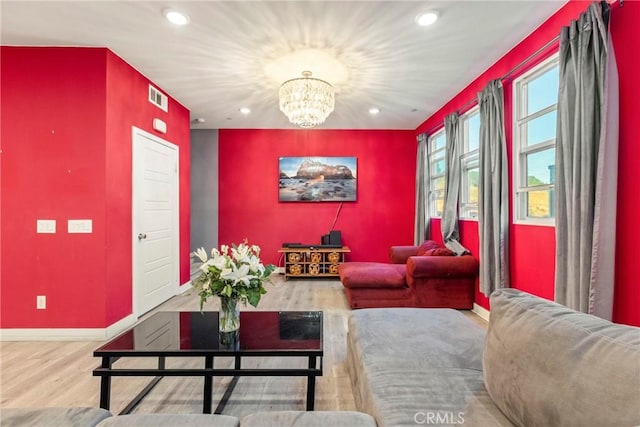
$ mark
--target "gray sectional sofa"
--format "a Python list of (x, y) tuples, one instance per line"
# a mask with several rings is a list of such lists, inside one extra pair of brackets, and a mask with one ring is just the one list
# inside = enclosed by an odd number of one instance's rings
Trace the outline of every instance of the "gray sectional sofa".
[(640, 426), (640, 328), (614, 324), (595, 317), (575, 312), (555, 303), (512, 289), (495, 291), (491, 298), (491, 318), (487, 332), (456, 310), (399, 308), (358, 310), (351, 313), (347, 343), (348, 366), (358, 410), (373, 415), (379, 427), (429, 425), (498, 426)]
[(513, 289), (495, 291), (491, 298), (491, 320), (486, 331), (460, 312), (452, 309), (396, 308), (376, 308), (353, 311), (350, 316), (347, 343), (347, 363), (358, 412), (304, 412), (296, 411), (262, 412), (240, 419), (219, 415), (185, 414), (149, 414), (113, 416), (107, 411), (95, 408), (1, 409), (0, 426), (97, 426), (104, 427), (137, 426), (308, 427), (386, 427), (426, 425), (503, 426), (551, 427), (562, 426), (626, 427), (640, 425), (640, 328), (614, 324)]
[(482, 359), (485, 333), (481, 327), (456, 310), (447, 309), (390, 308), (386, 309), (364, 309), (353, 312), (349, 322), (347, 362), (357, 409), (372, 415), (380, 426), (414, 426), (418, 424), (434, 425), (435, 421), (443, 425), (457, 424), (484, 426), (499, 426), (512, 425), (492, 400), (485, 388), (483, 380)]
[(107, 410), (96, 408), (46, 408), (38, 409), (13, 408), (0, 410), (0, 426), (5, 427), (161, 427), (177, 427), (181, 426), (196, 427), (326, 427), (330, 426), (359, 427), (376, 427), (376, 423), (371, 416), (363, 413), (344, 411), (316, 411), (312, 412), (298, 411), (284, 411), (262, 412), (246, 416), (241, 420), (232, 416), (204, 414), (139, 414), (112, 416)]

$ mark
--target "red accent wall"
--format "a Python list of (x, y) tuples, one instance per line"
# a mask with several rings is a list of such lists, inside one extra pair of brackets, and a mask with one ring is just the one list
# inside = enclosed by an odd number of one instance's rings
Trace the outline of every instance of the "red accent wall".
[[(640, 18), (640, 3), (627, 1), (622, 8), (615, 5), (612, 10), (611, 31), (619, 70), (620, 90), (620, 121), (618, 211), (616, 242), (617, 248), (614, 321), (634, 325), (640, 325), (640, 288), (637, 281), (640, 271), (634, 255), (640, 233), (635, 225), (640, 203), (639, 193), (632, 188), (638, 185), (637, 171), (640, 149), (637, 143), (640, 138), (640, 132), (635, 120), (636, 112), (634, 108), (640, 93), (636, 72), (639, 67), (636, 47), (640, 41), (640, 34), (635, 26)], [(511, 220), (510, 234), (510, 262), (512, 287), (550, 299), (554, 297), (555, 251), (555, 229), (551, 227), (516, 225)], [(475, 98), (490, 80), (501, 77), (559, 34), (561, 27), (567, 25), (589, 6), (589, 2), (571, 1), (453, 98), (419, 127), (417, 133), (428, 131), (443, 122), (445, 116)], [(507, 146), (509, 153), (509, 173), (511, 186), (512, 103), (511, 98), (511, 85), (505, 81), (505, 122)], [(461, 221), (461, 240), (477, 257), (477, 222), (474, 231), (470, 221)], [(489, 300), (476, 290), (476, 303), (489, 309)], [(539, 57), (531, 66), (544, 59), (557, 50), (557, 45)], [(435, 219), (432, 223), (434, 233), (440, 233), (439, 220)], [(524, 72), (529, 66), (519, 72)]]
[(626, 1), (623, 7), (612, 10), (611, 31), (618, 67), (620, 102), (619, 153), (616, 249), (616, 273), (614, 314), (614, 320), (624, 323), (640, 326), (640, 264), (636, 258), (640, 232), (638, 225), (638, 215), (640, 211), (640, 193), (638, 189), (638, 174), (640, 159), (640, 127), (637, 122), (638, 110), (638, 101), (640, 97), (640, 81), (637, 73), (640, 68), (640, 59), (637, 46), (640, 46), (640, 32), (637, 27), (640, 20), (640, 2)]
[(219, 244), (238, 243), (245, 238), (262, 248), (261, 256), (264, 262), (277, 264), (279, 257), (278, 251), (283, 242), (320, 243), (320, 235), (327, 233), (334, 219), (339, 203), (335, 202), (308, 203), (278, 202), (278, 158), (284, 156), (357, 156), (357, 201), (344, 203), (335, 228), (342, 231), (343, 243), (353, 251), (346, 259), (353, 261), (387, 261), (389, 245), (413, 243), (415, 186), (416, 140), (414, 131), (342, 130), (219, 130)]
[[(146, 101), (149, 81), (105, 48), (57, 48), (1, 47), (1, 188), (1, 260), (0, 285), (1, 328), (103, 328), (131, 314), (131, 125), (151, 132), (152, 117), (159, 117), (166, 121), (169, 131), (162, 137), (180, 146), (180, 179), (181, 283), (189, 280), (189, 112), (170, 98), (168, 115)], [(67, 219), (93, 219), (92, 234), (67, 234)], [(36, 219), (56, 219), (58, 228), (56, 234), (36, 234)], [(47, 310), (36, 310), (36, 295), (47, 295)]]
[[(94, 49), (74, 52), (70, 49), (27, 49), (2, 47), (0, 52), (2, 100), (1, 134), (2, 144), (2, 230), (1, 313), (2, 327), (96, 327), (104, 324), (105, 266), (104, 262), (105, 218), (105, 132), (106, 56), (104, 50)], [(66, 221), (71, 218), (93, 218), (93, 234), (66, 234)], [(54, 234), (36, 234), (36, 219), (55, 219), (58, 231)], [(36, 310), (36, 295), (47, 295), (47, 310)]]

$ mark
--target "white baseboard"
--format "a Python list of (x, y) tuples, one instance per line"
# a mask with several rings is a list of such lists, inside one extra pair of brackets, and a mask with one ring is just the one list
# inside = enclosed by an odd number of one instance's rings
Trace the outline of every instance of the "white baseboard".
[(14, 329), (0, 329), (0, 341), (102, 341), (110, 339), (121, 333), (136, 323), (137, 319), (135, 315), (132, 314), (105, 328), (36, 328), (22, 329), (18, 328)]
[(472, 311), (480, 317), (488, 322), (489, 322), (490, 315), (490, 311), (479, 305), (475, 303), (474, 302)]
[[(102, 341), (111, 339), (129, 328), (139, 320), (133, 313), (105, 328), (8, 328), (0, 329), (0, 342), (5, 341)], [(178, 288), (178, 295), (186, 292), (192, 289), (192, 283), (190, 279)]]
[(192, 289), (192, 281), (190, 280), (180, 286), (178, 291), (178, 295), (180, 295)]
[(131, 314), (130, 315), (113, 324), (106, 328), (106, 333), (104, 339), (110, 339), (125, 331), (137, 322), (138, 318), (135, 315)]
[(276, 267), (274, 271), (274, 273), (279, 274), (285, 274), (285, 268), (283, 267)]
[[(102, 341), (111, 339), (129, 328), (139, 320), (133, 313), (105, 328), (8, 328), (0, 329), (0, 342), (5, 341)], [(178, 288), (178, 295), (182, 294), (192, 289), (192, 283), (190, 279)]]

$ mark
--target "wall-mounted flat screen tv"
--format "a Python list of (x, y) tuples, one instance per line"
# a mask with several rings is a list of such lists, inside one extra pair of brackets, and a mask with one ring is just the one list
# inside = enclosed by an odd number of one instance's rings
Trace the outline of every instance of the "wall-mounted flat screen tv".
[(357, 157), (279, 157), (279, 201), (284, 202), (343, 202), (356, 201), (357, 191)]

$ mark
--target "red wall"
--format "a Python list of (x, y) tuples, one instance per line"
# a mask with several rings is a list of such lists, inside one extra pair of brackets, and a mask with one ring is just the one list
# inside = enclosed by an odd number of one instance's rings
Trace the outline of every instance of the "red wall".
[[(611, 31), (619, 70), (620, 88), (620, 144), (618, 210), (617, 255), (614, 311), (614, 321), (640, 326), (640, 286), (636, 283), (640, 270), (634, 256), (636, 246), (640, 236), (633, 219), (640, 208), (639, 192), (632, 190), (638, 181), (636, 172), (640, 151), (637, 142), (640, 136), (635, 120), (636, 112), (634, 106), (640, 94), (637, 77), (633, 74), (638, 70), (637, 49), (640, 37), (635, 24), (640, 18), (640, 3), (627, 1), (622, 8), (615, 6), (612, 11)], [(555, 251), (555, 229), (551, 227), (516, 225), (511, 221), (510, 234), (510, 262), (512, 287), (550, 299), (554, 297)], [(427, 120), (416, 130), (419, 134), (441, 124), (445, 116), (466, 104), (492, 79), (500, 78), (559, 34), (561, 27), (567, 25), (589, 6), (589, 2), (571, 1), (529, 36), (504, 56)], [(509, 175), (511, 181), (511, 116), (512, 106), (510, 81), (505, 84), (505, 122), (507, 146), (509, 153)], [(468, 246), (477, 257), (477, 223), (470, 221), (461, 221), (460, 226), (463, 245)], [(476, 302), (485, 308), (489, 308), (488, 299), (476, 289)], [(537, 59), (538, 63), (557, 50), (557, 45)], [(433, 231), (439, 233), (439, 220), (432, 220)], [(519, 73), (526, 71), (526, 66)]]
[[(2, 327), (70, 327), (103, 325), (105, 313), (104, 245), (105, 233), (105, 136), (106, 54), (97, 48), (75, 53), (72, 49), (26, 49), (1, 47), (1, 95), (2, 179), (2, 228), (1, 315)], [(92, 234), (66, 234), (66, 221), (71, 218), (90, 218), (94, 220)], [(36, 219), (56, 219), (57, 234), (36, 234)], [(36, 295), (47, 295), (47, 310), (36, 310)]]
[[(151, 118), (160, 117), (167, 122), (169, 131), (164, 138), (180, 145), (181, 217), (181, 283), (188, 280), (189, 196), (189, 144), (189, 117), (186, 109), (170, 99), (168, 115), (147, 102), (147, 80), (105, 48), (43, 48), (1, 47), (1, 161), (1, 220), (2, 268), (0, 273), (1, 313), (1, 328), (103, 328), (131, 314), (131, 126), (135, 125), (152, 133)], [(67, 219), (93, 219), (93, 232), (89, 234), (68, 234), (66, 230)], [(36, 234), (36, 219), (55, 219), (58, 225), (56, 234)], [(36, 310), (36, 295), (47, 295), (47, 310)]]
[(638, 174), (640, 158), (640, 126), (638, 126), (638, 101), (640, 97), (640, 83), (637, 72), (640, 68), (638, 49), (640, 45), (640, 32), (637, 27), (640, 20), (640, 1), (626, 1), (623, 7), (614, 9), (612, 15), (611, 30), (618, 67), (620, 102), (620, 118), (617, 222), (616, 245), (616, 274), (614, 316), (619, 322), (640, 326), (640, 264), (636, 258), (638, 243), (640, 239), (640, 230), (637, 225), (640, 208), (640, 193), (638, 189)]
[[(108, 200), (106, 221), (107, 225), (106, 244), (107, 249), (106, 270), (108, 275), (107, 282), (106, 310), (107, 324), (111, 324), (132, 312), (131, 302), (132, 250), (130, 232), (123, 236), (122, 230), (131, 230), (132, 197), (131, 192), (132, 149), (131, 145), (132, 125), (140, 128), (174, 144), (179, 146), (179, 183), (180, 283), (186, 283), (190, 280), (189, 264), (190, 242), (190, 120), (189, 111), (169, 97), (168, 113), (147, 102), (149, 80), (137, 72), (120, 58), (108, 51), (106, 134), (107, 138), (106, 165), (107, 176), (106, 191)], [(153, 118), (159, 118), (167, 124), (167, 134), (160, 134), (152, 129)]]
[(339, 203), (335, 202), (311, 203), (278, 202), (278, 158), (284, 156), (357, 156), (357, 201), (344, 203), (335, 228), (342, 231), (343, 243), (353, 251), (347, 259), (353, 261), (388, 261), (388, 246), (413, 242), (416, 141), (414, 131), (310, 130), (219, 130), (219, 244), (237, 243), (248, 237), (249, 242), (261, 246), (263, 262), (277, 264), (279, 257), (278, 250), (284, 242), (319, 243), (321, 235), (327, 233), (334, 219)]

